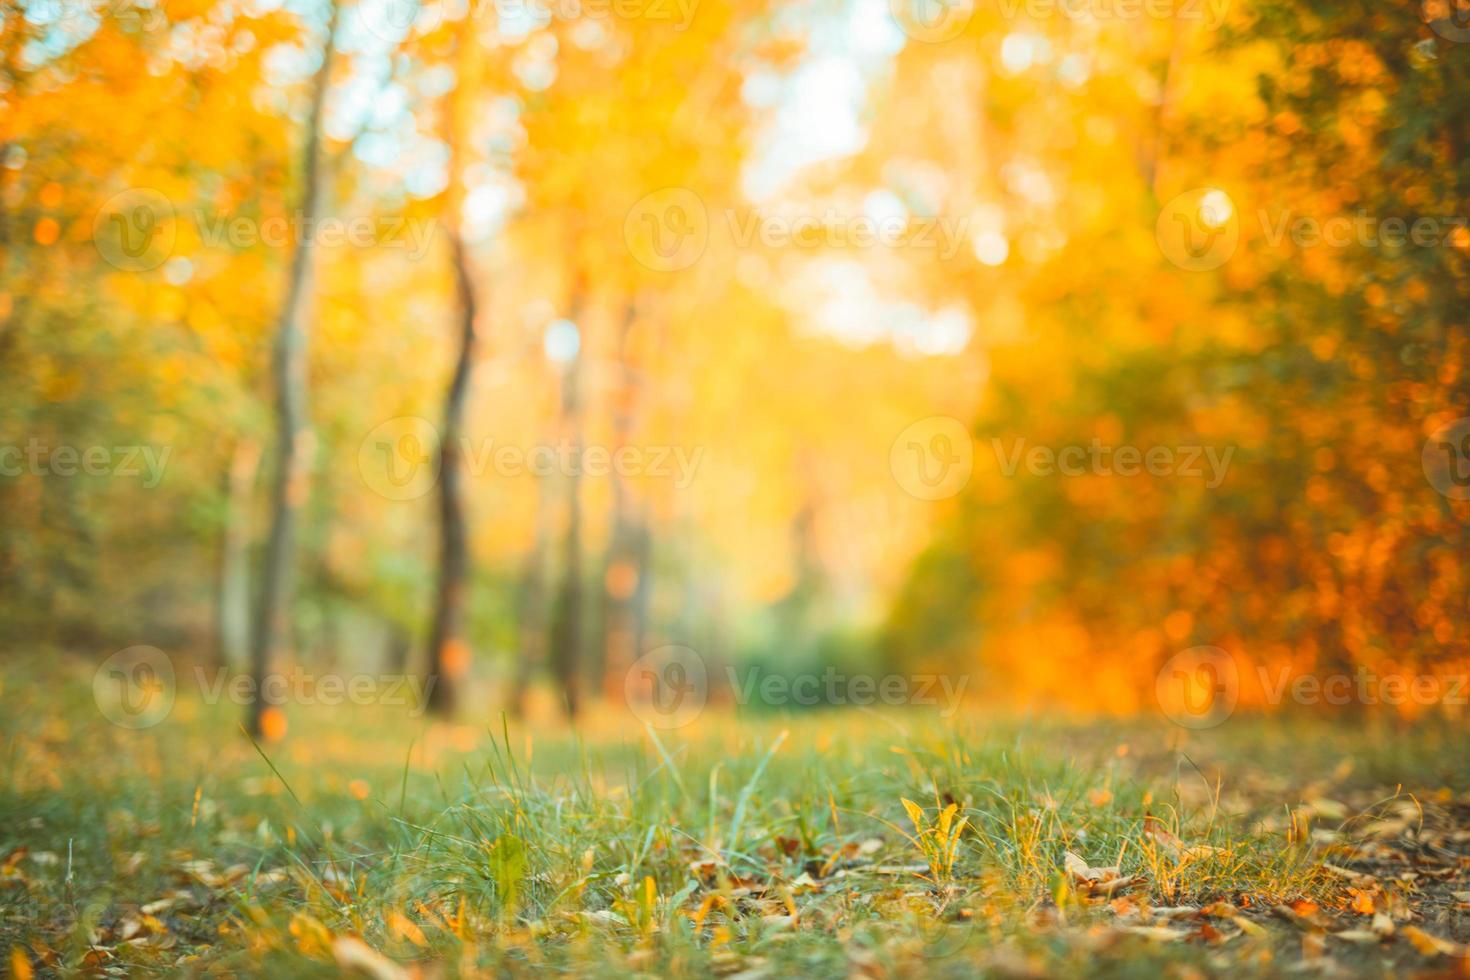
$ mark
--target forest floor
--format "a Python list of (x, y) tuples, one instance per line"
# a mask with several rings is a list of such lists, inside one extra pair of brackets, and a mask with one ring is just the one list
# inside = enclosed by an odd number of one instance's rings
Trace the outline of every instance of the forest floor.
[(180, 698), (164, 722), (141, 731), (113, 726), (96, 710), (90, 669), (48, 663), (45, 674), (11, 665), (0, 698), (0, 973), (35, 975), (501, 976), (544, 970), (577, 975), (869, 976), (1155, 976), (1470, 974), (1470, 731), (1442, 726), (1403, 727), (1374, 719), (1285, 721), (1238, 717), (1209, 732), (1189, 732), (1159, 720), (1083, 724), (848, 710), (748, 718), (705, 716), (689, 728), (657, 735), (629, 716), (591, 718), (578, 736), (508, 724), (435, 724), (391, 708), (290, 708), (288, 736), (258, 748), (241, 733), (237, 708)]

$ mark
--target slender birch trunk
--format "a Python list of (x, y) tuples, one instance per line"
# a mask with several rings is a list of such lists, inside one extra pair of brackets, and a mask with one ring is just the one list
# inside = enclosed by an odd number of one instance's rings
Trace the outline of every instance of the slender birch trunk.
[[(293, 573), (297, 515), (308, 493), (311, 461), (315, 444), (307, 409), (307, 376), (308, 316), (314, 267), (314, 246), (309, 234), (294, 243), (283, 307), (277, 327), (272, 369), (276, 387), (277, 459), (271, 495), (272, 521), (258, 599), (250, 655), (255, 694), (247, 708), (246, 728), (254, 737), (261, 734), (265, 705), (260, 695), (280, 640), (293, 595)], [(315, 228), (321, 208), (320, 144), (323, 112), (334, 58), (338, 5), (333, 1), (320, 63), (313, 79), (303, 158), (301, 228)]]

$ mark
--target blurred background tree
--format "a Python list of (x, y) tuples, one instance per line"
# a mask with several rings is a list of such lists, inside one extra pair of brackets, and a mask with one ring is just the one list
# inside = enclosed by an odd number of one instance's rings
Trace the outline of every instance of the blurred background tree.
[[(455, 677), (462, 706), (507, 703), (529, 712), (621, 694), (628, 666), (647, 649), (685, 643), (719, 666), (983, 671), (995, 693), (1024, 702), (1129, 712), (1149, 704), (1155, 671), (1176, 651), (1208, 642), (1267, 666), (1464, 670), (1466, 506), (1426, 479), (1423, 448), (1466, 411), (1464, 314), (1470, 260), (1467, 59), (1459, 8), (1433, 0), (1418, 11), (1268, 0), (1164, 17), (1079, 17), (1055, 7), (965, 6), (956, 31), (937, 35), (915, 5), (849, 0), (604, 10), (359, 0), (342, 8), (322, 119), (322, 217), (369, 222), (371, 241), (318, 247), (306, 373), (314, 432), (279, 663), (353, 664)], [(0, 600), (15, 650), (60, 647), (93, 655), (144, 642), (196, 659), (241, 657), (270, 523), (272, 339), (298, 231), (262, 236), (301, 217), (302, 152), (329, 6), (320, 0), (226, 6), (201, 0), (11, 3), (0, 39), (0, 446), (46, 461), (0, 471)], [(1224, 477), (1006, 474), (1007, 452), (1092, 443), (1230, 452)], [(934, 416), (965, 420), (975, 469), (959, 495), (933, 502), (912, 494), (891, 460), (900, 432)], [(1310, 244), (1283, 227), (1356, 217), (1440, 223), (1436, 244)], [(407, 419), (427, 420), (437, 477), (402, 493), (373, 468), (373, 446)], [(565, 444), (662, 456), (663, 472), (535, 474), (524, 461)], [(1235, 246), (1216, 268), (1196, 268), (1167, 241), (1171, 208), (1196, 225)], [(933, 244), (862, 245), (841, 234), (856, 217), (930, 229)], [(101, 471), (64, 476), (61, 450), (106, 449)], [(819, 214), (812, 242), (771, 239), (762, 230)], [(694, 252), (661, 248), (675, 230)]]

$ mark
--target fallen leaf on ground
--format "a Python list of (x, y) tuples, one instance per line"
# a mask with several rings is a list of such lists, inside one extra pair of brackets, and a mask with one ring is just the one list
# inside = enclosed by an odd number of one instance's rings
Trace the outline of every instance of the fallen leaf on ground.
[(1090, 867), (1085, 860), (1073, 852), (1067, 850), (1064, 854), (1064, 869), (1081, 892), (1090, 896), (1109, 897), (1133, 885), (1139, 880), (1137, 876), (1122, 876), (1118, 867), (1114, 866), (1098, 868)]
[(1188, 845), (1164, 826), (1163, 821), (1150, 814), (1146, 814), (1144, 826), (1144, 836), (1177, 861), (1182, 862), (1199, 859), (1215, 855), (1226, 855), (1230, 853), (1225, 849), (1203, 843)]
[(1198, 916), (1202, 910), (1194, 906), (1179, 906), (1177, 907), (1159, 907), (1151, 909), (1152, 915), (1168, 919), (1184, 919)]
[(1415, 926), (1404, 926), (1399, 932), (1421, 953), (1427, 956), (1443, 955), (1459, 958), (1470, 957), (1470, 946), (1435, 936)]
[(409, 980), (410, 974), (400, 966), (370, 947), (360, 939), (350, 936), (339, 936), (332, 941), (331, 950), (336, 963), (345, 970), (358, 970), (377, 980)]
[(1121, 926), (1121, 930), (1129, 934), (1139, 936), (1154, 941), (1178, 941), (1187, 938), (1190, 934), (1184, 931), (1160, 926)]
[(1372, 915), (1375, 910), (1373, 895), (1365, 890), (1351, 887), (1350, 892), (1352, 896), (1351, 907), (1353, 911), (1361, 915)]

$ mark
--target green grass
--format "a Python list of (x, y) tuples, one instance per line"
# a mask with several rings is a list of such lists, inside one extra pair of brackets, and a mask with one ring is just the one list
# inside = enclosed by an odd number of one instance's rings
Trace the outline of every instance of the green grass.
[[(565, 731), (532, 732), (494, 717), (448, 727), (381, 708), (291, 709), (289, 737), (257, 750), (238, 729), (237, 709), (181, 700), (167, 722), (142, 732), (114, 728), (95, 711), (85, 668), (62, 667), (60, 681), (12, 668), (0, 698), (0, 855), (12, 855), (0, 878), (0, 953), (20, 949), (39, 973), (341, 975), (357, 950), (368, 971), (392, 972), (344, 937), (354, 937), (413, 975), (483, 976), (546, 970), (579, 975), (755, 974), (828, 976), (1295, 973), (1306, 959), (1365, 974), (1431, 963), (1408, 941), (1363, 946), (1328, 936), (1320, 958), (1309, 930), (1270, 913), (1273, 905), (1311, 899), (1332, 922), (1325, 932), (1364, 927), (1342, 877), (1320, 866), (1371, 821), (1407, 808), (1439, 825), (1470, 810), (1470, 735), (1450, 729), (1236, 719), (1210, 733), (1186, 733), (1163, 722), (1070, 724), (854, 711), (743, 719), (708, 716), (690, 730), (653, 736), (630, 718), (599, 718), (577, 738)], [(1441, 937), (1465, 936), (1465, 913), (1424, 905), (1425, 887), (1383, 880), (1380, 903)], [(1063, 869), (1065, 851), (1140, 879), (1115, 902), (1088, 898)], [(912, 821), (903, 800), (919, 805), (925, 829), (952, 803), (953, 866)], [(1220, 903), (1237, 911), (1176, 926), (1146, 909)]]

